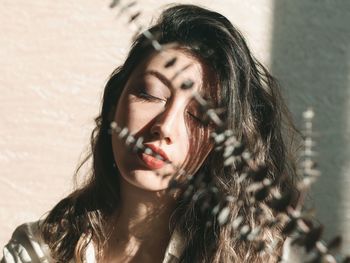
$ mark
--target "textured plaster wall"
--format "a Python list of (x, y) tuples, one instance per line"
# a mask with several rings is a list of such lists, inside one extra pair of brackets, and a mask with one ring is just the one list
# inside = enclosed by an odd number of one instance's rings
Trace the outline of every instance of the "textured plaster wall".
[[(40, 218), (73, 188), (73, 173), (84, 151), (88, 145), (94, 117), (98, 114), (104, 84), (110, 72), (123, 61), (129, 46), (133, 30), (126, 25), (126, 18), (118, 15), (118, 9), (108, 9), (109, 1), (84, 0), (68, 1), (48, 1), (2, 0), (0, 12), (0, 90), (0, 248), (4, 245), (17, 225)], [(310, 103), (317, 111), (316, 127), (320, 129), (323, 142), (319, 148), (322, 159), (322, 168), (326, 170), (328, 176), (318, 183), (314, 194), (320, 217), (332, 231), (343, 232), (349, 240), (350, 234), (343, 229), (350, 229), (349, 207), (347, 189), (350, 184), (347, 171), (349, 167), (349, 120), (346, 116), (350, 112), (349, 97), (349, 32), (346, 26), (349, 12), (348, 2), (343, 1), (339, 7), (329, 1), (323, 1), (324, 8), (319, 6), (319, 1), (309, 1), (308, 6), (299, 1), (248, 0), (244, 1), (232, 0), (212, 1), (182, 1), (180, 2), (200, 4), (221, 12), (240, 28), (256, 56), (279, 76), (285, 86), (285, 91), (297, 120), (300, 113)], [(133, 10), (144, 9), (141, 21), (147, 22), (160, 11), (160, 6), (173, 1), (142, 0)]]
[(299, 126), (302, 113), (309, 105), (315, 110), (316, 116), (314, 122), (315, 138), (317, 142), (317, 158), (322, 175), (313, 188), (310, 204), (316, 208), (316, 216), (326, 226), (326, 236), (332, 236), (336, 234), (342, 234), (345, 240), (344, 250), (350, 253), (350, 133), (350, 11), (350, 1), (344, 0), (332, 1), (324, 0), (318, 1), (292, 0), (275, 0), (274, 7), (270, 63), (272, 71), (281, 80), (284, 93), (288, 100), (291, 109)]

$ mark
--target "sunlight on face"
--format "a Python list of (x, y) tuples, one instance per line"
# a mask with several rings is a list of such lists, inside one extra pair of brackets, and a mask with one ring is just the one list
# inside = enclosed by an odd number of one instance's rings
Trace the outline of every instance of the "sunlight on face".
[[(174, 166), (179, 167), (183, 164), (189, 152), (190, 136), (186, 124), (187, 119), (198, 123), (199, 106), (190, 106), (195, 104), (192, 96), (193, 92), (199, 92), (203, 84), (203, 77), (204, 67), (197, 59), (178, 49), (166, 49), (160, 53), (154, 52), (135, 68), (129, 78), (119, 100), (114, 118), (115, 122), (121, 127), (126, 127), (136, 137), (144, 137), (144, 145), (155, 151), (165, 159), (171, 162), (171, 164), (161, 161), (145, 153), (135, 153), (129, 150), (125, 143), (119, 139), (117, 134), (112, 134), (112, 144), (115, 161), (123, 179), (137, 187), (152, 191), (166, 190), (168, 184), (176, 170)], [(193, 88), (185, 90), (180, 88), (183, 83), (190, 80), (194, 82)], [(172, 67), (164, 68), (165, 64), (176, 56), (176, 62)]]

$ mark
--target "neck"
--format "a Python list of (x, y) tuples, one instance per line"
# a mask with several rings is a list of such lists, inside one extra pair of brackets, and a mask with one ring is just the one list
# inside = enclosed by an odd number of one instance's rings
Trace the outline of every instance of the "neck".
[[(152, 255), (153, 258), (158, 257), (162, 258), (169, 241), (171, 234), (169, 227), (169, 219), (175, 207), (175, 199), (164, 191), (153, 192), (142, 189), (127, 182), (121, 176), (120, 183), (121, 184), (120, 205), (118, 211), (108, 220), (108, 232), (110, 236), (107, 242), (107, 254), (110, 259), (116, 256), (120, 257), (121, 250), (129, 257), (137, 257), (137, 255)], [(118, 255), (112, 255), (118, 253)]]

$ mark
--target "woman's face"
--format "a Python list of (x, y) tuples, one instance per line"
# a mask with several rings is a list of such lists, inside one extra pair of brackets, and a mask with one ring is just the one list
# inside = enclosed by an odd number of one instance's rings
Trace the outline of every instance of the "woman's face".
[[(166, 189), (170, 180), (176, 171), (176, 167), (180, 167), (184, 162), (189, 152), (189, 147), (191, 138), (186, 123), (191, 122), (195, 125), (202, 125), (198, 120), (200, 110), (198, 105), (192, 96), (193, 92), (201, 92), (205, 71), (202, 64), (198, 60), (181, 50), (169, 48), (161, 52), (153, 52), (134, 69), (129, 78), (119, 100), (114, 118), (119, 127), (126, 127), (136, 138), (143, 137), (143, 144), (158, 153), (164, 158), (169, 160), (171, 164), (159, 160), (145, 153), (135, 153), (128, 148), (115, 132), (112, 136), (112, 142), (114, 158), (123, 179), (135, 186), (152, 191), (157, 191)], [(194, 82), (191, 89), (181, 89), (181, 84), (190, 80)], [(176, 61), (173, 66), (165, 67), (166, 63), (176, 56)]]

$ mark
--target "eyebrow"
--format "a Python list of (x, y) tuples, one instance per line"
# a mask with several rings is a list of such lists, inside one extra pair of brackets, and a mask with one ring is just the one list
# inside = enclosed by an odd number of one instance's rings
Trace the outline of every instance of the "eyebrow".
[(145, 74), (142, 75), (151, 75), (156, 77), (157, 78), (165, 85), (169, 88), (174, 88), (170, 80), (167, 78), (161, 73), (157, 71), (153, 70), (149, 70), (143, 73)]
[[(170, 80), (166, 77), (160, 72), (155, 70), (147, 70), (141, 75), (147, 76), (145, 75), (150, 75), (155, 77), (159, 79), (163, 84), (169, 88), (174, 89), (174, 87), (171, 82), (171, 80)], [(204, 100), (209, 101), (210, 99), (206, 96), (203, 94), (199, 93), (199, 94)], [(189, 66), (185, 67), (186, 68)]]
[(182, 68), (175, 73), (171, 80), (173, 80), (179, 75), (191, 66), (193, 65), (191, 63), (187, 65)]

